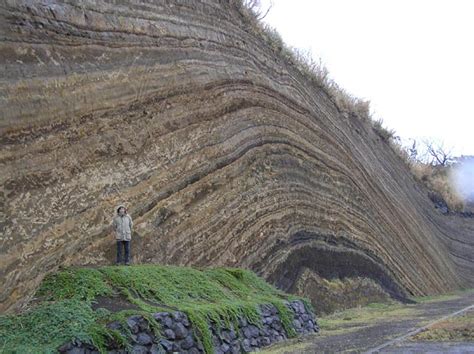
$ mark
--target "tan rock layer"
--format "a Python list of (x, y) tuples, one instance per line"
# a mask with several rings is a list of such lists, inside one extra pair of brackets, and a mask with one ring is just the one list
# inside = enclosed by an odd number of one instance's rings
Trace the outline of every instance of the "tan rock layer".
[(350, 269), (350, 275), (373, 278), (396, 296), (439, 292), (473, 284), (472, 221), (438, 216), (423, 190), (391, 149), (367, 125), (353, 115), (339, 112), (326, 93), (312, 84), (284, 62), (255, 31), (233, 2), (176, 0), (147, 2), (43, 1), (4, 1), (0, 8), (0, 117), (2, 218), (0, 311), (22, 308), (46, 273), (69, 264), (104, 264), (112, 262), (114, 241), (107, 228), (117, 203), (126, 202), (137, 226), (132, 247), (135, 262), (155, 262), (196, 266), (219, 265), (250, 267), (280, 286), (290, 288), (300, 269), (307, 268), (330, 277), (342, 276)]
[(317, 314), (328, 314), (345, 309), (363, 306), (373, 303), (383, 303), (390, 302), (391, 299), (388, 293), (377, 283), (371, 279), (355, 277), (331, 280), (322, 277), (310, 269), (302, 267), (297, 281), (293, 285), (293, 292), (301, 296), (314, 299), (312, 304)]

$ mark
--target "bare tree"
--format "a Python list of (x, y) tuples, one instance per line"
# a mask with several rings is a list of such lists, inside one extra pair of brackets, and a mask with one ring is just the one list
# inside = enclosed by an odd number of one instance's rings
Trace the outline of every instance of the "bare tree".
[(412, 161), (417, 161), (418, 159), (418, 155), (417, 142), (414, 138), (411, 148), (408, 148), (408, 152), (409, 156)]
[(425, 140), (424, 143), (426, 150), (426, 158), (427, 162), (434, 166), (446, 166), (450, 164), (453, 160), (451, 149), (447, 149), (442, 142), (436, 142), (432, 140)]
[(271, 3), (266, 11), (262, 10), (261, 5), (261, 1), (259, 0), (243, 0), (243, 4), (246, 8), (250, 10), (256, 15), (258, 20), (262, 20), (263, 19), (267, 16), (273, 5), (273, 2), (269, 2)]

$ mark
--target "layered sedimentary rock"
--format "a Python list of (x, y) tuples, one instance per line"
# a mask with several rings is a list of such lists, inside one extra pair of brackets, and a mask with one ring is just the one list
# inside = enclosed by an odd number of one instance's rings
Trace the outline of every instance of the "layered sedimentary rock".
[(0, 10), (0, 174), (2, 201), (0, 276), (0, 311), (15, 310), (27, 301), (45, 274), (69, 264), (105, 264), (113, 262), (114, 242), (109, 226), (117, 205), (125, 201), (135, 222), (132, 250), (134, 261), (200, 266), (221, 265), (249, 267), (285, 290), (293, 288), (303, 267), (324, 278), (366, 277), (374, 280), (394, 297), (433, 293), (473, 284), (472, 220), (444, 216), (435, 211), (424, 189), (415, 182), (405, 165), (373, 129), (354, 114), (340, 111), (325, 91), (317, 87), (274, 52), (239, 6), (231, 1), (70, 1), (3, 1)]
[(375, 281), (371, 279), (355, 277), (347, 277), (342, 279), (326, 278), (321, 277), (317, 273), (310, 269), (302, 268), (297, 278), (297, 280), (289, 290), (293, 293), (302, 294), (311, 298), (316, 313), (321, 314), (328, 314), (345, 309), (365, 306), (371, 303), (385, 303), (390, 301), (390, 295)]

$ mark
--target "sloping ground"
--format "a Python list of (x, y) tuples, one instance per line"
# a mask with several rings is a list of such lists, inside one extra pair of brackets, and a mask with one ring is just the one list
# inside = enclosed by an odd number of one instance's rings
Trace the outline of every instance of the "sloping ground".
[(430, 327), (412, 338), (413, 341), (444, 341), (473, 342), (472, 346), (474, 347), (474, 308), (469, 311), (467, 311), (461, 315), (445, 320)]
[(93, 344), (100, 349), (105, 350), (107, 342), (127, 343), (127, 335), (116, 331), (116, 327), (105, 326), (113, 322), (125, 323), (131, 314), (139, 314), (146, 318), (159, 329), (159, 325), (151, 317), (154, 312), (176, 310), (184, 312), (189, 318), (193, 327), (197, 329), (198, 337), (207, 353), (213, 352), (211, 333), (208, 323), (212, 321), (222, 326), (242, 319), (261, 326), (259, 305), (270, 304), (276, 307), (284, 329), (289, 336), (295, 336), (292, 313), (285, 307), (285, 301), (297, 299), (274, 288), (251, 272), (239, 269), (219, 268), (198, 270), (194, 268), (148, 265), (129, 267), (71, 268), (49, 276), (43, 281), (38, 291), (36, 303), (26, 312), (20, 315), (0, 316), (0, 348), (3, 353), (23, 353), (54, 352), (64, 344), (74, 339)]
[(419, 303), (406, 305), (395, 302), (391, 304), (371, 304), (367, 307), (347, 310), (317, 319), (321, 328), (321, 335), (295, 339), (289, 342), (275, 345), (263, 352), (267, 354), (279, 354), (334, 353), (346, 352), (367, 353), (471, 353), (474, 349), (474, 345), (465, 326), (469, 323), (468, 317), (461, 321), (464, 325), (465, 336), (459, 346), (454, 343), (450, 345), (443, 345), (437, 342), (437, 346), (432, 346), (427, 343), (418, 343), (412, 342), (409, 336), (429, 325), (436, 327), (443, 318), (454, 315), (460, 311), (466, 310), (474, 304), (474, 293), (472, 289), (448, 296), (442, 296), (434, 299), (418, 298)]
[(472, 225), (470, 220), (447, 219), (437, 213), (421, 187), (385, 141), (355, 113), (340, 111), (331, 97), (285, 60), (280, 46), (261, 30), (236, 1), (142, 1), (102, 2), (66, 1), (4, 1), (0, 7), (0, 180), (2, 199), (0, 250), (0, 312), (21, 308), (31, 297), (45, 275), (61, 266), (109, 264), (113, 261), (113, 241), (108, 229), (116, 205), (125, 201), (136, 224), (133, 246), (134, 262), (201, 266), (218, 265), (248, 267), (286, 291), (293, 288), (304, 268), (323, 278), (371, 278), (390, 294), (401, 299), (408, 293), (417, 295), (441, 292), (474, 283)]

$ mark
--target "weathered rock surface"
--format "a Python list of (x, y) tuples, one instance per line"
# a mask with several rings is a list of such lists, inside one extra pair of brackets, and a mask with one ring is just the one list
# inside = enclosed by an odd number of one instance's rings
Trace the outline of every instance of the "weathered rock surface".
[(383, 303), (391, 300), (390, 295), (375, 281), (369, 278), (352, 277), (340, 279), (329, 279), (321, 277), (315, 272), (307, 268), (302, 268), (297, 280), (290, 290), (292, 292), (300, 295), (303, 294), (312, 300), (312, 304), (315, 310), (318, 315), (327, 314), (340, 310), (362, 306), (365, 306), (371, 303)]
[(249, 267), (284, 289), (291, 289), (303, 266), (323, 277), (365, 277), (375, 279), (386, 291), (396, 296), (433, 293), (473, 284), (473, 222), (437, 213), (425, 193), (389, 146), (353, 114), (341, 113), (323, 90), (316, 87), (280, 58), (255, 30), (233, 1), (158, 0), (154, 1), (47, 1), (5, 0), (0, 8), (0, 183), (1, 187), (0, 312), (20, 308), (30, 297), (45, 274), (63, 265), (112, 263), (114, 241), (108, 229), (116, 204), (126, 201), (136, 226), (132, 247), (133, 261), (188, 265), (225, 265)]

